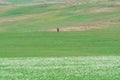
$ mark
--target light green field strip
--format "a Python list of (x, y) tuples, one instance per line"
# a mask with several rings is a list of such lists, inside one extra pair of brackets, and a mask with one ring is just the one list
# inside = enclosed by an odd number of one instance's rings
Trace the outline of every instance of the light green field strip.
[(87, 56), (89, 57), (37, 57), (19, 58), (0, 58), (0, 80), (120, 80), (120, 56), (112, 56), (106, 57), (108, 56), (95, 57), (91, 57)]

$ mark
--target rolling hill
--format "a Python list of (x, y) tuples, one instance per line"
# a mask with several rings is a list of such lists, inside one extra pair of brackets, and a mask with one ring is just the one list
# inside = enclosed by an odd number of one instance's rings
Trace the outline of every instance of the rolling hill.
[[(0, 0), (0, 80), (120, 80), (120, 0)], [(61, 32), (56, 32), (57, 28), (59, 28)]]
[[(35, 31), (50, 30), (50, 31), (55, 29), (53, 28), (59, 27), (63, 29), (64, 30), (71, 30), (71, 28), (69, 29), (68, 27), (76, 28), (72, 30), (80, 29), (84, 30), (83, 27), (87, 27), (87, 29), (95, 28), (99, 28), (107, 26), (118, 25), (120, 24), (120, 5), (118, 0), (114, 1), (105, 2), (105, 0), (101, 0), (99, 1), (94, 3), (94, 1), (88, 2), (85, 1), (83, 2), (68, 4), (70, 3), (65, 3), (43, 4), (25, 5), (20, 6), (14, 5), (5, 6), (1, 6), (0, 11), (0, 30), (4, 32), (8, 31), (17, 32), (24, 32)], [(19, 0), (8, 0), (11, 3), (15, 2), (16, 3), (15, 1), (18, 1), (19, 4)], [(26, 1), (31, 2), (31, 0), (24, 0)], [(20, 2), (26, 3), (25, 2), (20, 0)]]
[[(0, 37), (1, 35), (0, 42), (0, 55), (1, 57), (10, 56), (63, 56), (90, 55), (119, 55), (120, 51), (119, 47), (120, 37), (119, 38), (120, 30), (120, 1), (118, 0), (90, 0), (92, 1), (84, 0), (80, 0), (82, 1), (76, 0), (71, 1), (69, 0), (51, 0), (47, 0), (44, 2), (41, 0), (1, 0), (0, 2), (4, 2), (8, 3), (4, 5), (2, 4), (1, 3), (0, 10)], [(56, 33), (56, 28), (60, 27), (60, 33)]]

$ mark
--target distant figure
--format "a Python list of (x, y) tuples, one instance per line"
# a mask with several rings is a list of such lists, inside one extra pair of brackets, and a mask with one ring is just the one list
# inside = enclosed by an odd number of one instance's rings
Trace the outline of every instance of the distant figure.
[(57, 32), (59, 32), (59, 28), (57, 28)]

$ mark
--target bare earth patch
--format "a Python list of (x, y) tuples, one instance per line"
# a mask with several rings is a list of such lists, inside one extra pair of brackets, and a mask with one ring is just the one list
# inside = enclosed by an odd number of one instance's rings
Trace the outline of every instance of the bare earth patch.
[(115, 5), (120, 5), (120, 1), (116, 1), (118, 2), (114, 2)]
[[(69, 26), (64, 27), (60, 27), (62, 28), (58, 27), (60, 31), (83, 31), (95, 29), (100, 29), (110, 25), (113, 25), (120, 24), (120, 22), (107, 22), (109, 23), (105, 23), (101, 24), (103, 23), (98, 23), (98, 25), (91, 26), (87, 25), (89, 26), (71, 26), (67, 27)], [(45, 31), (57, 31), (57, 28), (52, 28), (47, 30)]]
[[(75, 26), (73, 27), (63, 27), (59, 28), (60, 31), (82, 31), (94, 29), (98, 29), (102, 27), (92, 26)], [(51, 29), (46, 30), (48, 31), (56, 31), (57, 29), (58, 28), (53, 28)]]
[(80, 10), (72, 11), (70, 12), (72, 13), (76, 13), (74, 14), (79, 13), (99, 13), (108, 12), (112, 12), (116, 10), (115, 8), (89, 8), (87, 9)]
[(8, 10), (16, 8), (16, 6), (8, 6), (10, 7), (6, 6), (0, 6), (0, 9), (6, 11), (4, 10)]
[(7, 0), (0, 0), (0, 4), (10, 4), (12, 3), (5, 1)]
[(99, 8), (97, 9), (98, 8), (90, 10), (90, 13), (95, 13), (108, 12), (112, 12), (116, 9), (112, 8)]
[(6, 22), (10, 22), (22, 20), (30, 18), (34, 16), (37, 16), (45, 14), (45, 13), (41, 14), (33, 14), (20, 16), (15, 17), (17, 16), (13, 17), (6, 17), (0, 18), (0, 23)]

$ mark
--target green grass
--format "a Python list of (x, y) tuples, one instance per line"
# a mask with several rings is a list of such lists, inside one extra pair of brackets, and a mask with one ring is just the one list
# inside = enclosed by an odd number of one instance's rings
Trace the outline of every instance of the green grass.
[(120, 73), (119, 69), (120, 63), (120, 57), (118, 56), (110, 56), (108, 57), (103, 56), (99, 57), (39, 57), (15, 58), (0, 58), (0, 79), (3, 80), (17, 80), (15, 79), (24, 80), (119, 80), (120, 78)]
[[(68, 3), (61, 4), (55, 3), (57, 4), (41, 4), (14, 6), (8, 5), (10, 6), (1, 6), (4, 8), (0, 8), (0, 45), (0, 57), (12, 57), (27, 56), (25, 57), (34, 56), (68, 56), (93, 55), (119, 55), (120, 53), (119, 45), (120, 39), (118, 34), (120, 33), (120, 26), (119, 21), (120, 17), (120, 9), (119, 5), (111, 4), (117, 2), (117, 0), (108, 2), (104, 0), (99, 2), (94, 3), (94, 1), (91, 1), (87, 3), (77, 4), (78, 3), (72, 4), (66, 4)], [(72, 26), (94, 26), (103, 27), (102, 29), (83, 31), (78, 31), (62, 32), (58, 33), (54, 32), (47, 32), (46, 30), (53, 28), (60, 27), (70, 27)], [(110, 12), (102, 12), (94, 13), (90, 12), (93, 11), (102, 8), (109, 8), (114, 10)], [(20, 1), (24, 3), (27, 2), (27, 3), (32, 2), (29, 0), (24, 1)], [(12, 0), (10, 1), (15, 3), (16, 4), (20, 2)], [(41, 31), (46, 31), (44, 32)]]
[[(2, 22), (1, 21), (0, 26), (1, 31), (0, 36), (1, 36), (0, 41), (0, 57), (20, 57), (45, 56), (77, 56), (86, 55), (90, 56), (99, 55), (120, 55), (120, 48), (119, 50), (120, 45), (119, 44), (120, 40), (119, 36), (120, 30), (119, 24), (108, 24), (111, 23), (115, 23), (119, 22), (120, 11), (118, 9), (120, 8), (116, 5), (117, 6), (107, 6), (109, 8), (114, 8), (118, 10), (111, 12), (96, 13), (92, 13), (81, 11), (84, 10), (88, 10), (94, 8), (102, 8), (106, 7), (105, 5), (101, 7), (101, 4), (96, 5), (92, 3), (88, 3), (86, 4), (78, 5), (58, 4), (37, 5), (23, 6), (18, 6), (14, 8), (10, 8), (9, 10), (2, 10), (4, 11), (0, 13), (1, 19), (6, 19), (6, 20), (10, 18), (10, 19), (14, 21)], [(37, 32), (51, 28), (52, 28), (68, 26), (85, 26), (93, 25), (92, 26), (96, 25), (103, 26), (106, 28), (96, 30), (84, 31), (72, 32), (74, 31), (68, 32), (62, 32), (58, 33), (54, 32)], [(78, 10), (80, 10), (80, 13), (71, 13)], [(34, 16), (29, 16), (29, 15), (33, 15)], [(66, 7), (61, 7), (64, 6)]]
[[(119, 0), (97, 0), (99, 2), (95, 2), (96, 0), (80, 0), (82, 4), (78, 4), (78, 2), (74, 3), (70, 3), (41, 4), (39, 3), (60, 1), (62, 0), (36, 0), (39, 2), (35, 2), (32, 0), (5, 0), (12, 3), (10, 4), (0, 4), (0, 80), (120, 80), (120, 69), (119, 71), (120, 63), (120, 34), (120, 5), (118, 4)], [(83, 26), (84, 27), (89, 26), (102, 27), (99, 29), (95, 29), (83, 31), (61, 31), (61, 27), (78, 27)], [(50, 31), (47, 30), (58, 28), (56, 27), (60, 27), (60, 32)], [(107, 9), (109, 11), (103, 11)], [(69, 0), (64, 0), (65, 2)], [(101, 11), (96, 11), (104, 9)], [(75, 0), (73, 1), (79, 1)]]
[(38, 32), (14, 33), (0, 33), (1, 38), (0, 39), (0, 57), (22, 57), (26, 56), (27, 57), (32, 56), (30, 57), (35, 56), (35, 57), (38, 56), (77, 56), (86, 55), (90, 56), (99, 55), (120, 55), (120, 50), (119, 46), (120, 46), (119, 42), (120, 42), (119, 34), (120, 30), (119, 26), (115, 25), (117, 26), (110, 27), (112, 28), (107, 27), (101, 30), (94, 30), (78, 32), (58, 32), (60, 33), (54, 32)]

